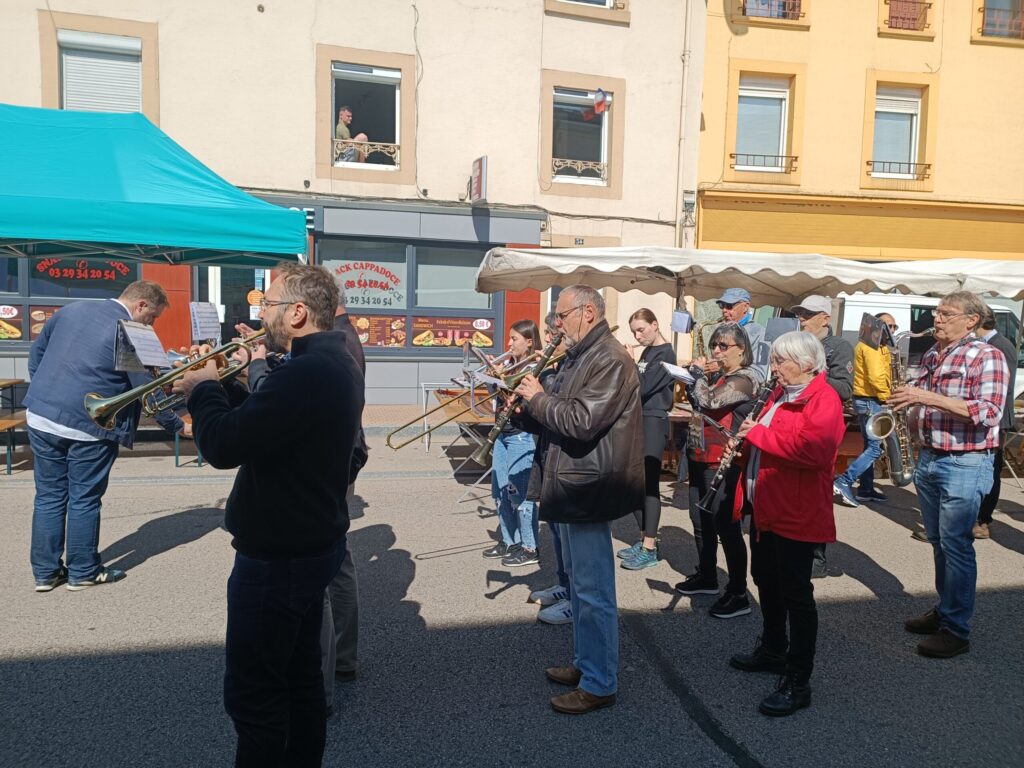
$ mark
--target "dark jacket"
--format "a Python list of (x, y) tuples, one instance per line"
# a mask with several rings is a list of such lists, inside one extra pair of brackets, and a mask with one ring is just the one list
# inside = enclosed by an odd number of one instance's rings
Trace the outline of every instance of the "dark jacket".
[(1013, 405), (1017, 367), (1017, 351), (1013, 343), (1006, 337), (996, 331), (996, 334), (986, 342), (992, 346), (996, 347), (1004, 356), (1009, 373), (1007, 395), (1008, 402), (1004, 405), (1002, 418), (1000, 424), (1000, 433), (1004, 440), (1006, 434), (1015, 429), (1015, 417)]
[(528, 497), (541, 501), (541, 519), (551, 522), (575, 523), (609, 521), (626, 515), (642, 507), (644, 496), (643, 431), (638, 378), (635, 365), (620, 343), (612, 336), (606, 321), (600, 321), (562, 360), (552, 393), (538, 393), (526, 405), (523, 427), (542, 436), (535, 456)]
[[(132, 447), (141, 411), (141, 402), (136, 402), (120, 411), (114, 430), (104, 430), (90, 419), (83, 405), (86, 394), (94, 392), (104, 397), (116, 396), (151, 381), (152, 377), (144, 372), (124, 372), (115, 370), (115, 344), (119, 321), (131, 319), (128, 310), (116, 300), (82, 301), (64, 306), (49, 319), (31, 348), (28, 365), (31, 382), (25, 400), (26, 407), (34, 414), (100, 439), (115, 441), (127, 448)], [(161, 426), (172, 433), (180, 430), (184, 424), (173, 412), (163, 411), (156, 419)]]
[(335, 317), (334, 324), (334, 330), (342, 333), (345, 339), (345, 347), (356, 361), (365, 378), (366, 366), (364, 352), (361, 342), (359, 340), (357, 331), (353, 325), (347, 313)]
[(643, 415), (660, 417), (667, 420), (667, 413), (672, 407), (675, 380), (660, 362), (676, 363), (676, 356), (671, 344), (667, 343), (648, 347), (644, 349), (637, 367), (640, 383), (640, 395)]
[(226, 389), (215, 382), (203, 382), (195, 388), (188, 404), (193, 417), (195, 439), (203, 456), (216, 468), (240, 467), (226, 507), (226, 527), (233, 536), (233, 546), (244, 555), (269, 560), (308, 556), (324, 551), (342, 538), (349, 525), (346, 497), (353, 447), (363, 403), (363, 380), (355, 360), (345, 350), (342, 335), (329, 331), (293, 339), (291, 359), (271, 371), (252, 394), (239, 385)]
[(830, 328), (826, 337), (820, 341), (825, 349), (827, 368), (827, 381), (837, 393), (843, 402), (851, 400), (853, 392), (853, 361), (854, 353), (853, 346), (842, 337), (833, 335)]

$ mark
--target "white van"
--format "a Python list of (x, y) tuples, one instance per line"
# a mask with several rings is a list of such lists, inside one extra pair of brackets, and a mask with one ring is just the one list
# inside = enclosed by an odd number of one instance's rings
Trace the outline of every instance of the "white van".
[[(862, 317), (865, 312), (874, 315), (885, 312), (893, 316), (899, 328), (897, 334), (904, 331), (919, 332), (934, 326), (931, 312), (939, 303), (940, 298), (912, 295), (871, 293), (867, 294), (858, 293), (853, 295), (839, 294), (844, 300), (841, 323), (841, 335), (855, 345), (857, 341)], [(995, 314), (997, 331), (1012, 342), (1017, 343), (1020, 327), (1020, 321), (1014, 311), (1014, 303), (998, 304), (992, 300), (987, 300)], [(899, 347), (908, 368), (918, 366), (924, 354), (935, 343), (931, 336), (904, 340)], [(1019, 399), (1024, 391), (1024, 350), (1019, 350), (1018, 355), (1014, 399)]]

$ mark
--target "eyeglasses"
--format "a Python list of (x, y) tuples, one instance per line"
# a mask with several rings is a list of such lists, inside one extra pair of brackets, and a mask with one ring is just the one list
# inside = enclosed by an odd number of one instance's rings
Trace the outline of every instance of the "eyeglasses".
[(560, 321), (564, 322), (567, 317), (573, 312), (584, 308), (585, 305), (580, 305), (572, 308), (563, 312), (556, 313), (556, 316)]
[(730, 303), (724, 302), (717, 302), (718, 306), (723, 309), (733, 309), (739, 302)]
[(264, 298), (260, 300), (259, 305), (261, 309), (265, 311), (268, 307), (272, 306), (283, 305), (289, 305), (297, 302), (291, 301), (269, 301)]
[(730, 348), (740, 346), (737, 344), (730, 344), (726, 342), (714, 342), (709, 345), (710, 350), (711, 349), (727, 350)]
[(946, 310), (941, 310), (937, 309), (935, 310), (931, 310), (931, 314), (933, 317), (940, 318), (944, 320), (950, 320), (955, 318), (969, 316), (976, 313), (960, 313), (950, 312)]

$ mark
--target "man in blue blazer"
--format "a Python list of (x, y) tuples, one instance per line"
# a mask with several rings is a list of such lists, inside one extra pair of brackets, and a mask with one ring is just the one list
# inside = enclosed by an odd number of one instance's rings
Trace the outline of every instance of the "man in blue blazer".
[[(151, 380), (146, 373), (132, 373), (115, 370), (115, 342), (119, 320), (131, 320), (151, 325), (170, 304), (165, 293), (157, 283), (139, 280), (127, 286), (119, 298), (102, 301), (82, 301), (67, 305), (54, 314), (32, 346), (29, 359), (30, 386), (25, 399), (29, 439), (34, 455), (35, 494), (30, 558), (37, 592), (49, 592), (64, 582), (73, 591), (121, 580), (125, 571), (103, 567), (98, 551), (101, 499), (107, 487), (110, 470), (121, 446), (131, 449), (142, 408), (138, 402), (122, 410), (112, 431), (101, 428), (90, 419), (84, 407), (85, 394), (94, 392), (113, 397)], [(191, 437), (191, 431), (176, 414), (167, 411), (156, 419), (166, 430)], [(66, 565), (61, 561), (66, 549)]]

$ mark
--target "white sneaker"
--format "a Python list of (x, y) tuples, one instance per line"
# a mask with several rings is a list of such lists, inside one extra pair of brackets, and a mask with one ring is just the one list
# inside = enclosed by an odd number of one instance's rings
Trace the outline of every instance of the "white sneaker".
[(572, 612), (570, 600), (565, 599), (540, 610), (538, 614), (538, 620), (544, 623), (555, 625), (572, 623)]
[(546, 607), (568, 599), (569, 595), (567, 589), (558, 584), (543, 590), (538, 590), (531, 593), (527, 602), (536, 603)]

